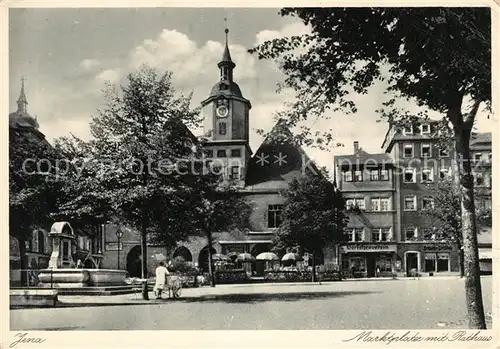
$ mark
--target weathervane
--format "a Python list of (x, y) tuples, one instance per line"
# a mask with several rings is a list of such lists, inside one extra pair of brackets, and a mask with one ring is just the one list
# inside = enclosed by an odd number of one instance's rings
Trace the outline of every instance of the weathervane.
[(227, 24), (227, 17), (224, 17), (225, 26), (225, 30), (224, 33), (225, 31), (226, 41), (226, 45), (228, 42), (228, 36), (229, 30)]

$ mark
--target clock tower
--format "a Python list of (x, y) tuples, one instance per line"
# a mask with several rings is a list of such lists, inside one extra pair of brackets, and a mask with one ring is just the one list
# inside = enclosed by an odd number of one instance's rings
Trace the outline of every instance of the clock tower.
[(208, 98), (201, 102), (204, 119), (204, 128), (206, 156), (214, 159), (215, 163), (219, 164), (223, 167), (225, 179), (233, 180), (243, 186), (247, 163), (252, 153), (249, 144), (249, 111), (251, 107), (250, 101), (244, 98), (239, 87), (233, 80), (233, 71), (236, 66), (231, 57), (228, 45), (228, 28), (225, 29), (226, 39), (222, 60), (217, 65), (220, 71), (220, 80), (213, 87)]

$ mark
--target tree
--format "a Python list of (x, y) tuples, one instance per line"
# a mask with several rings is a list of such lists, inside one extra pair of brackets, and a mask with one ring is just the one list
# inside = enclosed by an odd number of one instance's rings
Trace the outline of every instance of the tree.
[[(490, 107), (491, 99), (491, 12), (489, 8), (427, 8), (287, 8), (280, 11), (283, 16), (296, 16), (312, 29), (310, 34), (272, 40), (250, 50), (261, 58), (277, 60), (286, 76), (283, 86), (294, 89), (298, 97), (285, 112), (291, 126), (312, 117), (322, 117), (328, 109), (356, 112), (356, 106), (349, 97), (354, 92), (364, 94), (378, 80), (383, 80), (393, 97), (379, 113), (391, 124), (408, 124), (429, 116), (425, 113), (415, 115), (397, 107), (396, 101), (401, 98), (415, 101), (418, 105), (441, 114), (452, 127), (455, 150), (459, 157), (460, 191), (464, 246), (466, 303), (470, 328), (486, 329), (481, 289), (474, 203), (474, 189), (471, 171), (469, 144), (472, 129), (480, 106)], [(334, 139), (327, 133), (320, 137), (321, 144), (329, 144)], [(305, 128), (299, 139), (312, 139), (310, 129)], [(467, 111), (467, 101), (471, 102)]]
[(19, 243), (21, 259), (21, 269), (26, 269), (25, 250), (25, 241), (31, 239), (33, 230), (42, 227), (51, 227), (51, 214), (57, 211), (57, 200), (59, 188), (53, 180), (56, 172), (54, 160), (55, 154), (52, 147), (44, 138), (40, 138), (36, 131), (25, 131), (10, 127), (9, 132), (9, 234), (18, 239)]
[[(105, 91), (106, 104), (91, 121), (91, 132), (94, 139), (87, 143), (76, 140), (72, 143), (65, 142), (66, 153), (72, 149), (76, 149), (72, 163), (80, 164), (80, 170), (76, 172), (78, 183), (74, 183), (70, 191), (74, 193), (62, 207), (68, 209), (65, 213), (81, 218), (94, 215), (97, 211), (92, 205), (97, 203), (101, 210), (99, 218), (113, 217), (141, 231), (142, 269), (143, 280), (147, 278), (147, 243), (149, 234), (163, 228), (163, 233), (175, 235), (175, 239), (179, 239), (179, 225), (171, 225), (172, 217), (177, 217), (185, 206), (176, 201), (177, 193), (183, 190), (182, 175), (177, 169), (180, 162), (191, 157), (197, 151), (194, 145), (195, 139), (186, 125), (195, 124), (199, 121), (198, 110), (189, 109), (190, 97), (178, 96), (171, 82), (171, 73), (159, 74), (153, 69), (143, 66), (139, 70), (128, 75), (126, 84), (118, 91), (110, 84)], [(143, 299), (148, 299), (147, 283), (143, 282)], [(188, 231), (184, 231), (181, 237), (186, 235)]]
[[(460, 192), (453, 179), (443, 179), (438, 181), (437, 185), (432, 187), (432, 192), (433, 204), (428, 207), (424, 207), (422, 213), (430, 218), (430, 225), (436, 229), (432, 232), (439, 236), (427, 238), (438, 238), (456, 244), (459, 252), (460, 276), (464, 277), (464, 263), (462, 250), (463, 242), (461, 220), (461, 211)], [(476, 213), (478, 229), (482, 227), (491, 227), (491, 209), (476, 208)]]
[(276, 248), (298, 248), (313, 255), (313, 268), (314, 266), (314, 256), (323, 248), (344, 241), (344, 229), (348, 220), (345, 214), (345, 203), (341, 193), (326, 177), (325, 173), (309, 174), (291, 181), (288, 188), (282, 193), (286, 199), (282, 213), (282, 223), (275, 238)]
[(215, 278), (212, 257), (213, 233), (223, 231), (229, 231), (237, 229), (244, 230), (250, 227), (249, 219), (252, 209), (252, 204), (246, 200), (243, 194), (239, 190), (238, 186), (233, 181), (225, 180), (222, 174), (224, 169), (217, 164), (205, 159), (200, 159), (194, 163), (194, 171), (190, 171), (183, 179), (186, 187), (191, 189), (182, 192), (185, 210), (179, 211), (180, 216), (171, 217), (182, 225), (183, 231), (188, 230), (192, 235), (205, 236), (207, 239), (209, 263), (210, 285), (215, 288)]

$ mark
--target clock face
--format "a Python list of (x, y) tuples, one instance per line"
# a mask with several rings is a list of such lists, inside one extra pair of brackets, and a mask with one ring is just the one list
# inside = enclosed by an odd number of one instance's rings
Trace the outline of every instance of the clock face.
[(217, 115), (222, 118), (224, 118), (228, 116), (229, 111), (227, 107), (225, 106), (219, 106), (216, 111)]

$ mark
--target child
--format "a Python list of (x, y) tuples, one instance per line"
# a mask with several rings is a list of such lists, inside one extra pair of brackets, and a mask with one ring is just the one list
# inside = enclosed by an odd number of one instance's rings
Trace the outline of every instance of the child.
[(158, 267), (156, 269), (156, 278), (155, 289), (157, 297), (157, 299), (161, 299), (161, 294), (165, 286), (166, 280), (166, 276), (169, 275), (168, 269), (165, 267), (164, 262), (160, 262)]

